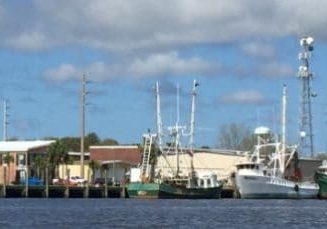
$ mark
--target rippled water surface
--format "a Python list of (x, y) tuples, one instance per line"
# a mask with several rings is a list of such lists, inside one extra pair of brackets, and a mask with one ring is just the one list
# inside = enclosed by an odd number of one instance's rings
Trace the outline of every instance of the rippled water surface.
[(156, 228), (276, 228), (327, 228), (327, 201), (321, 200), (246, 200), (232, 199), (210, 200), (144, 200), (122, 199), (0, 199), (0, 228)]

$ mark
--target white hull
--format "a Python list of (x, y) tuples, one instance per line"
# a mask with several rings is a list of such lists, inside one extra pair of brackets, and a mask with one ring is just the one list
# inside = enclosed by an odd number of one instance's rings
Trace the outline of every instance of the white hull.
[(236, 174), (236, 185), (239, 192), (241, 198), (269, 198), (273, 199), (277, 198), (284, 199), (298, 198), (300, 199), (317, 198), (319, 188), (316, 184), (310, 183), (293, 182), (282, 178), (269, 176), (255, 175), (244, 175)]

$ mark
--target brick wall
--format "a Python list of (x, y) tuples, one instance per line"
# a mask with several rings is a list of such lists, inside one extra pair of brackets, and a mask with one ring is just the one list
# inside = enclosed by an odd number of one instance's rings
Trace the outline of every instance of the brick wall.
[(120, 147), (114, 146), (116, 147), (107, 146), (109, 147), (103, 146), (99, 147), (95, 146), (91, 146), (93, 147), (90, 147), (90, 160), (106, 161), (109, 160), (120, 160), (128, 162), (136, 165), (140, 163), (141, 161), (141, 153), (139, 148), (137, 147), (123, 147), (125, 146)]

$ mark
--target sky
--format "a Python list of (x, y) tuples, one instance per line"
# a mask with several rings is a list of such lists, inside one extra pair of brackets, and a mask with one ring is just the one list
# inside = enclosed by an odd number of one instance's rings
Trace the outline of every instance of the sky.
[(298, 137), (300, 98), (300, 82), (296, 75), (299, 65), (298, 54), (301, 49), (299, 39), (304, 36), (313, 36), (315, 41), (310, 67), (314, 75), (311, 89), (318, 94), (312, 103), (315, 152), (327, 151), (327, 116), (327, 81), (326, 77), (327, 37), (326, 24), (327, 0), (228, 0), (167, 0), (163, 1), (151, 0), (92, 0), (47, 0), (11, 1), (0, 0), (0, 99), (9, 101), (9, 114), (8, 137), (16, 137), (20, 139), (38, 139), (50, 136), (80, 136), (79, 97), (82, 75), (86, 74), (88, 80), (87, 89), (86, 132), (96, 132), (100, 138), (114, 138), (122, 144), (140, 143), (142, 134), (149, 129), (155, 130), (155, 106), (154, 85), (157, 80), (160, 85), (162, 104), (162, 116), (165, 127), (176, 122), (176, 83), (181, 87), (180, 109), (182, 123), (189, 124), (192, 82), (195, 78), (199, 83), (196, 111), (195, 146), (217, 147), (220, 126), (233, 123), (243, 123), (251, 130), (260, 125), (269, 126), (274, 132), (280, 132), (280, 116), (282, 87), (285, 83), (288, 87), (288, 142), (296, 144)]

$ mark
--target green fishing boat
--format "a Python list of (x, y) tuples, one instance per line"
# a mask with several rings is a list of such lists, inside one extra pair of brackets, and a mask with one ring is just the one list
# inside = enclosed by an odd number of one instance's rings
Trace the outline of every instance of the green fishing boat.
[[(142, 161), (141, 167), (131, 169), (131, 182), (127, 186), (127, 190), (129, 198), (135, 198), (156, 199), (160, 198), (193, 199), (202, 199), (219, 198), (222, 190), (222, 182), (218, 181), (216, 174), (209, 172), (205, 174), (198, 175), (194, 170), (193, 163), (193, 158), (194, 120), (196, 88), (199, 84), (194, 80), (192, 95), (192, 108), (190, 126), (188, 127), (179, 125), (179, 111), (177, 111), (177, 120), (175, 125), (169, 127), (164, 132), (161, 120), (159, 89), (158, 82), (156, 85), (157, 111), (157, 134), (148, 133), (143, 135), (144, 143)], [(179, 164), (179, 155), (190, 156), (190, 165), (187, 171), (181, 171)], [(159, 155), (165, 158), (167, 164), (161, 169), (156, 163)], [(176, 155), (175, 165), (173, 166), (169, 163), (166, 157), (168, 155)], [(188, 147), (182, 147), (182, 141), (185, 136), (190, 139), (187, 139)], [(169, 175), (160, 173), (166, 168), (169, 168)], [(170, 144), (164, 146), (162, 142), (170, 142)]]
[(185, 186), (180, 186), (167, 183), (149, 183), (135, 182), (128, 185), (128, 194), (130, 198), (158, 199), (170, 199), (168, 198), (175, 199), (213, 199), (220, 198), (222, 188), (222, 184), (215, 187), (205, 188), (196, 187), (192, 188), (189, 188)]
[(318, 192), (319, 198), (327, 199), (327, 161), (323, 161), (323, 164), (316, 170), (315, 177), (316, 184), (317, 182), (319, 186), (319, 194)]

